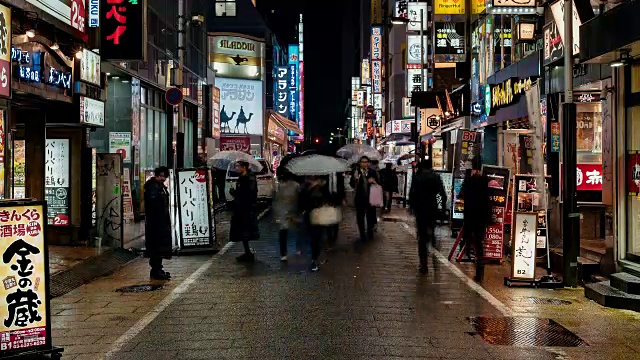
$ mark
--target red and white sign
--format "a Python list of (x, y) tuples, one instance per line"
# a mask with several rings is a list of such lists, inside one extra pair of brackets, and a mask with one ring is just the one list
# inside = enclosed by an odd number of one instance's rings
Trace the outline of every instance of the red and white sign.
[(0, 53), (0, 96), (8, 98), (11, 97), (11, 79), (12, 75), (11, 58), (11, 40), (12, 36), (11, 15), (12, 13), (10, 8), (0, 5), (0, 16), (3, 16), (5, 20), (5, 24), (4, 28), (0, 28), (0, 48), (8, 50), (3, 53)]
[(81, 32), (85, 33), (85, 0), (71, 0), (70, 25)]
[(629, 195), (638, 196), (640, 193), (640, 152), (636, 151), (629, 151), (627, 155), (627, 190)]
[(603, 171), (602, 164), (577, 164), (576, 175), (576, 190), (581, 191), (602, 191), (603, 175)]
[(250, 153), (250, 137), (230, 137), (222, 136), (220, 139), (220, 151), (238, 151), (248, 153)]
[(220, 138), (221, 131), (220, 130), (220, 89), (212, 85), (212, 137), (215, 139)]

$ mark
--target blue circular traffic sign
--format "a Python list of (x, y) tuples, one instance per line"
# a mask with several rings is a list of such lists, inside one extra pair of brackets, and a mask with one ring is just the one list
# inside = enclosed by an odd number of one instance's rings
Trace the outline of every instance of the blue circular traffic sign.
[(175, 106), (175, 105), (179, 105), (183, 100), (183, 96), (182, 91), (178, 88), (173, 87), (173, 88), (168, 89), (165, 95), (165, 98), (168, 104)]

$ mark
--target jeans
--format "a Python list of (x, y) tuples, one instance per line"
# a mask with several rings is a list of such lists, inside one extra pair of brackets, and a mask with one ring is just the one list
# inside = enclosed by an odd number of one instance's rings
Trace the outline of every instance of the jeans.
[(151, 274), (159, 274), (161, 273), (163, 268), (162, 261), (162, 257), (154, 254), (151, 254), (149, 260), (149, 264), (151, 268)]
[(419, 259), (421, 263), (427, 261), (429, 242), (435, 247), (435, 226), (432, 220), (416, 217), (416, 222), (418, 237), (418, 247)]
[[(373, 236), (374, 225), (375, 225), (377, 221), (376, 208), (366, 205), (368, 206), (357, 206), (356, 209), (357, 222), (361, 240), (364, 241), (368, 238), (371, 239)], [(365, 230), (365, 217), (366, 219), (366, 233)]]

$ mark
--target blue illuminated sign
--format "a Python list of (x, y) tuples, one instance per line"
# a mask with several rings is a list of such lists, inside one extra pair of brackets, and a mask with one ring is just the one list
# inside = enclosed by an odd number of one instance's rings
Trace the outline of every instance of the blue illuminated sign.
[[(44, 52), (31, 52), (12, 47), (11, 50), (11, 58), (12, 62), (18, 63), (18, 77), (24, 81), (36, 83), (43, 83)], [(50, 67), (49, 70), (48, 75), (45, 76), (44, 81), (53, 86), (65, 89), (71, 89), (72, 75), (70, 72), (65, 72), (52, 67)]]
[(299, 78), (298, 74), (299, 56), (299, 45), (290, 45), (288, 46), (289, 82), (288, 81), (289, 89), (289, 118), (297, 123), (298, 117), (298, 98)]

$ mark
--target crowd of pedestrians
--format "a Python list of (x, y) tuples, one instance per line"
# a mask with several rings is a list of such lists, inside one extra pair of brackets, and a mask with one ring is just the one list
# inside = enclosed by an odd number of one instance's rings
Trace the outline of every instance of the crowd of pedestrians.
[[(343, 172), (319, 176), (297, 176), (283, 166), (278, 171), (278, 184), (273, 199), (273, 216), (279, 230), (279, 248), (282, 262), (289, 261), (288, 242), (292, 233), (296, 233), (296, 255), (301, 255), (307, 245), (302, 240), (307, 239), (311, 254), (310, 271), (319, 271), (319, 258), (323, 247), (328, 250), (335, 246), (346, 198)], [(390, 212), (394, 193), (398, 193), (398, 178), (394, 166), (388, 162), (382, 170), (366, 156), (361, 156), (353, 168), (349, 183), (354, 193), (354, 202), (359, 236), (358, 243), (363, 244), (373, 240), (377, 222), (379, 208)], [(430, 245), (435, 246), (435, 234), (436, 220), (441, 218), (439, 204), (446, 203), (447, 195), (440, 177), (433, 171), (430, 160), (418, 163), (409, 194), (409, 209), (415, 217), (419, 263), (419, 271), (425, 274), (428, 270), (428, 250)], [(165, 185), (169, 170), (165, 167), (159, 167), (145, 185), (145, 202), (148, 206), (146, 228), (146, 248), (150, 258), (151, 279), (169, 280), (171, 275), (163, 270), (162, 259), (171, 257), (171, 234), (169, 210), (169, 193)], [(231, 204), (233, 214), (231, 218), (230, 241), (243, 243), (243, 253), (235, 258), (242, 263), (251, 263), (256, 260), (249, 243), (260, 238), (257, 204), (258, 192), (256, 176), (247, 162), (237, 161), (236, 166), (239, 175), (235, 187), (229, 192), (233, 197)], [(458, 198), (464, 201), (464, 224), (466, 249), (474, 248), (477, 261), (476, 280), (481, 280), (485, 271), (482, 261), (484, 231), (490, 220), (488, 181), (480, 172), (481, 162), (477, 160), (467, 175)]]

